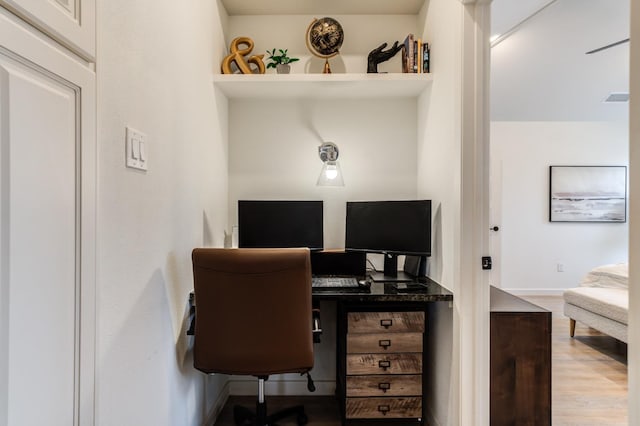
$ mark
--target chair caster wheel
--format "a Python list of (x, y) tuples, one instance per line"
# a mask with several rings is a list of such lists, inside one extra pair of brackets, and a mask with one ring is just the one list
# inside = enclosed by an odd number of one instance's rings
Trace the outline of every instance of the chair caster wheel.
[(306, 425), (308, 422), (308, 418), (306, 414), (302, 413), (297, 415), (297, 423), (299, 426)]

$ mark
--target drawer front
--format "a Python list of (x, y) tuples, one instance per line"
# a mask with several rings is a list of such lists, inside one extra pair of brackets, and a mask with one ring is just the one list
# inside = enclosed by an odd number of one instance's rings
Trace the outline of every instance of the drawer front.
[(353, 333), (347, 335), (347, 353), (386, 353), (409, 352), (422, 352), (423, 346), (423, 333), (375, 333), (369, 334)]
[(414, 396), (422, 394), (422, 375), (366, 375), (364, 376), (348, 376), (346, 384), (346, 395), (349, 397), (365, 397), (376, 396), (380, 397), (387, 396)]
[(393, 374), (422, 374), (422, 353), (401, 353), (399, 354), (357, 354), (347, 355), (346, 360), (347, 375)]
[(348, 333), (367, 333), (390, 332), (409, 332), (424, 333), (424, 312), (348, 312)]
[(422, 418), (422, 397), (416, 397), (400, 398), (346, 398), (346, 417), (352, 419), (368, 419), (401, 418)]

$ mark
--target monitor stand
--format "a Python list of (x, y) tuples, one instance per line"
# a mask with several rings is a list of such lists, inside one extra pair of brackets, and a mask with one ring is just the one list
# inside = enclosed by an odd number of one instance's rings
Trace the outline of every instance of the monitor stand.
[(410, 282), (416, 279), (410, 275), (398, 270), (398, 256), (394, 254), (390, 254), (384, 253), (384, 272), (375, 272), (370, 274), (371, 279), (375, 282)]
[(374, 272), (369, 274), (372, 281), (375, 282), (411, 282), (416, 281), (414, 277), (402, 271), (398, 271), (395, 276), (390, 275), (386, 275), (382, 272)]

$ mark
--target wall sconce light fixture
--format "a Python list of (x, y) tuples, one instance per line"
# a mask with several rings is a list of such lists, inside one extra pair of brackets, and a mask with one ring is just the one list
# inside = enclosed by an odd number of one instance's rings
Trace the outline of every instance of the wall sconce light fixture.
[(321, 170), (320, 175), (317, 181), (317, 186), (344, 186), (343, 178), (339, 162), (337, 160), (339, 153), (337, 145), (332, 142), (324, 142), (319, 146), (318, 151), (320, 158), (323, 162), (323, 166)]

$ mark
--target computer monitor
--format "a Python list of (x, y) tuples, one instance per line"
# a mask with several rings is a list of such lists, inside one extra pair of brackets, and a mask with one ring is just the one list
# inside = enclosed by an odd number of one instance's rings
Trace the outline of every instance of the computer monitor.
[(403, 201), (369, 201), (347, 202), (346, 213), (346, 231), (345, 246), (346, 250), (353, 250), (384, 254), (384, 271), (382, 275), (374, 274), (373, 279), (377, 281), (407, 281), (412, 277), (398, 276), (398, 255), (409, 255), (425, 257), (431, 255), (431, 200), (405, 200)]
[(238, 244), (240, 248), (274, 248), (307, 247), (313, 250), (321, 250), (323, 246), (323, 201), (246, 200), (238, 200)]

